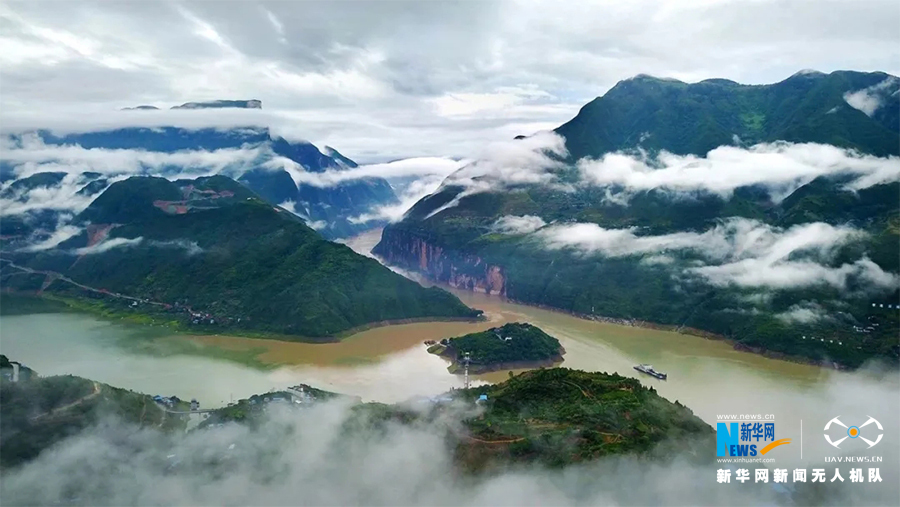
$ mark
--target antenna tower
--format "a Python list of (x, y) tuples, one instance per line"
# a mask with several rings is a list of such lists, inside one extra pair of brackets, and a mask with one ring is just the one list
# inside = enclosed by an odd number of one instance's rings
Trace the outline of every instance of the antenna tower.
[(463, 359), (464, 365), (464, 383), (465, 389), (469, 389), (469, 371), (470, 355), (467, 351), (464, 356), (464, 361)]

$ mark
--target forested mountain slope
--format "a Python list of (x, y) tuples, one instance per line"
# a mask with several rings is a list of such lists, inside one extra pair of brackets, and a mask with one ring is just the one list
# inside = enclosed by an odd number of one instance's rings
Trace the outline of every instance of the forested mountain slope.
[(900, 298), (900, 170), (897, 101), (900, 79), (881, 73), (836, 72), (828, 75), (804, 72), (774, 85), (746, 86), (718, 79), (692, 84), (640, 76), (622, 82), (582, 109), (578, 116), (553, 132), (511, 141), (508, 147), (451, 175), (435, 193), (419, 201), (399, 223), (388, 226), (374, 252), (387, 260), (457, 286), (503, 295), (527, 303), (545, 305), (587, 316), (696, 329), (732, 338), (740, 346), (852, 367), (874, 356), (896, 363), (900, 354), (897, 302)]
[(3, 265), (3, 288), (25, 291), (41, 291), (70, 296), (99, 298), (105, 305), (125, 311), (146, 312), (201, 329), (268, 332), (300, 339), (323, 339), (360, 326), (383, 321), (424, 318), (471, 318), (479, 314), (442, 289), (425, 288), (390, 271), (372, 259), (358, 255), (348, 247), (325, 240), (294, 214), (268, 203), (237, 182), (223, 176), (171, 181), (162, 178), (134, 177), (113, 184), (74, 219), (77, 234), (53, 247), (36, 252), (5, 252), (3, 257), (19, 266)]

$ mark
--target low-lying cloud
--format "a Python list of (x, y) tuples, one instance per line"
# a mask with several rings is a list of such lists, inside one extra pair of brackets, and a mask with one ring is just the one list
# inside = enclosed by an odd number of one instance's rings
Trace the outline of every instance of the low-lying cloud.
[(880, 158), (829, 145), (809, 143), (799, 144), (779, 142), (755, 145), (749, 148), (721, 146), (712, 150), (704, 157), (663, 152), (654, 158), (618, 152), (605, 155), (599, 159), (582, 159), (577, 164), (585, 182), (593, 185), (622, 187), (624, 193), (657, 189), (685, 192), (706, 191), (725, 196), (729, 195), (736, 189), (743, 186), (760, 185), (766, 187), (774, 201), (778, 202), (801, 186), (820, 176), (848, 176), (852, 178), (845, 186), (851, 190), (858, 190), (878, 184), (900, 180), (900, 158), (894, 157)]
[(900, 286), (900, 278), (897, 274), (886, 272), (868, 258), (863, 258), (851, 263), (845, 263), (838, 267), (829, 267), (813, 261), (797, 261), (784, 258), (753, 258), (720, 265), (689, 268), (687, 272), (700, 275), (713, 285), (722, 286), (732, 285), (741, 287), (783, 289), (824, 285), (830, 285), (839, 289), (847, 289), (850, 280), (855, 279), (864, 283), (863, 289), (886, 290), (893, 290)]
[(182, 239), (178, 240), (169, 240), (165, 241), (151, 240), (145, 242), (146, 245), (154, 247), (170, 249), (178, 249), (183, 250), (189, 256), (197, 255), (204, 252), (204, 249), (199, 246), (197, 242)]
[(848, 92), (844, 94), (843, 98), (850, 106), (864, 113), (870, 117), (887, 102), (891, 100), (896, 102), (898, 98), (898, 90), (900, 90), (900, 81), (891, 75), (881, 82), (875, 85), (853, 92)]
[(420, 157), (400, 160), (384, 163), (361, 165), (354, 168), (330, 169), (320, 172), (308, 172), (299, 164), (284, 157), (276, 156), (265, 162), (262, 167), (272, 170), (283, 169), (290, 174), (296, 185), (305, 184), (325, 188), (335, 186), (348, 181), (377, 177), (388, 179), (416, 177), (438, 177), (443, 179), (458, 169), (467, 162), (441, 157)]
[[(441, 184), (443, 178), (439, 176), (423, 176), (404, 185), (399, 193), (397, 203), (376, 206), (368, 212), (348, 219), (349, 223), (366, 223), (374, 221), (385, 221), (393, 223), (402, 220), (408, 210), (420, 200), (434, 192)], [(394, 186), (395, 193), (399, 190)]]
[(812, 324), (820, 322), (832, 320), (831, 316), (827, 310), (817, 303), (809, 301), (805, 301), (798, 304), (792, 305), (787, 311), (776, 314), (776, 318), (788, 324)]
[(504, 234), (528, 234), (536, 231), (546, 225), (543, 219), (537, 216), (527, 215), (519, 216), (508, 215), (500, 217), (491, 228), (492, 232)]
[[(471, 408), (454, 407), (433, 421), (405, 425), (387, 420), (378, 430), (367, 426), (343, 400), (318, 404), (300, 411), (271, 409), (256, 429), (232, 423), (220, 427), (169, 435), (107, 419), (43, 452), (36, 460), (5, 472), (0, 478), (5, 504), (152, 505), (483, 505), (805, 505), (826, 502), (835, 505), (892, 505), (898, 494), (897, 471), (897, 432), (886, 431), (879, 446), (881, 483), (837, 484), (794, 483), (789, 477), (785, 493), (769, 484), (753, 483), (753, 469), (765, 467), (747, 463), (752, 479), (747, 485), (717, 483), (712, 448), (707, 464), (697, 464), (697, 456), (671, 456), (671, 461), (655, 461), (630, 455), (609, 456), (555, 470), (534, 464), (476, 476), (463, 473), (446, 436), (461, 429), (460, 420), (472, 416)], [(825, 372), (819, 381), (801, 388), (792, 382), (773, 383), (765, 410), (777, 416), (777, 437), (791, 437), (793, 451), (779, 454), (774, 468), (826, 469), (830, 478), (837, 467), (848, 482), (847, 464), (824, 463), (824, 456), (855, 456), (860, 450), (833, 450), (821, 436), (804, 439), (804, 459), (798, 459), (799, 420), (822, 425), (837, 414), (869, 414), (887, 425), (898, 406), (896, 375), (869, 372)], [(725, 398), (713, 404), (728, 414), (742, 402)]]
[(72, 252), (78, 255), (88, 255), (104, 253), (114, 249), (123, 248), (128, 248), (140, 245), (143, 241), (143, 236), (131, 239), (127, 238), (116, 238), (108, 239), (96, 244), (76, 249)]
[(212, 151), (204, 150), (187, 150), (172, 152), (149, 151), (140, 149), (85, 148), (79, 145), (60, 145), (46, 144), (37, 134), (25, 134), (17, 141), (6, 139), (2, 148), (4, 161), (13, 166), (17, 177), (22, 178), (41, 172), (64, 172), (70, 174), (80, 174), (86, 172), (96, 172), (107, 175), (158, 174), (167, 168), (178, 168), (178, 177), (191, 175), (201, 176), (218, 173), (228, 168), (238, 171), (249, 169), (263, 154), (260, 147), (224, 148)]
[[(88, 206), (95, 196), (80, 192), (86, 183), (82, 179), (79, 173), (69, 173), (58, 184), (6, 191), (6, 197), (0, 198), (0, 215), (6, 216), (20, 215), (39, 210), (47, 210), (80, 212)], [(8, 190), (14, 182), (10, 181), (0, 186), (0, 192)]]
[(82, 228), (71, 225), (62, 225), (52, 232), (48, 238), (34, 242), (27, 246), (20, 249), (20, 251), (27, 252), (35, 252), (47, 250), (54, 248), (64, 241), (76, 236), (82, 232)]
[(838, 248), (851, 242), (865, 239), (867, 233), (848, 226), (835, 226), (819, 222), (799, 225), (786, 229), (777, 228), (758, 221), (741, 218), (731, 218), (704, 232), (682, 232), (663, 235), (640, 235), (637, 228), (607, 229), (591, 223), (557, 224), (542, 229), (533, 235), (547, 249), (570, 249), (583, 255), (596, 254), (611, 257), (646, 255), (656, 259), (661, 254), (684, 252), (697, 256), (703, 265), (684, 268), (684, 273), (700, 276), (712, 285), (778, 289), (804, 287), (823, 284), (846, 290), (851, 279), (862, 281), (869, 289), (890, 290), (900, 285), (900, 276), (885, 271), (866, 257), (834, 267), (829, 262)]
[(568, 189), (569, 187), (560, 183), (555, 172), (566, 166), (562, 159), (568, 154), (564, 138), (551, 131), (541, 131), (529, 137), (489, 144), (481, 156), (449, 176), (442, 185), (464, 188), (451, 201), (431, 212), (428, 216), (434, 216), (459, 204), (460, 200), (470, 195), (486, 192), (496, 192), (523, 185), (540, 185), (551, 188)]

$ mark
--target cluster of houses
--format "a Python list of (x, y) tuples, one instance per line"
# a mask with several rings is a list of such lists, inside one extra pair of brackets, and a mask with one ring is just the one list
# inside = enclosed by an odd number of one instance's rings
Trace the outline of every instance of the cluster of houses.
[(900, 304), (889, 304), (877, 303), (873, 303), (871, 304), (872, 308), (887, 309), (900, 309)]
[(839, 340), (820, 338), (822, 337), (809, 336), (803, 335), (801, 338), (804, 340), (817, 341), (831, 343), (836, 343), (839, 345), (843, 345), (843, 342)]
[(216, 322), (214, 318), (211, 314), (207, 313), (199, 312), (194, 312), (189, 310), (190, 315), (192, 324), (207, 324), (214, 325)]
[[(176, 404), (182, 401), (176, 396), (165, 397), (160, 395), (154, 395), (153, 398), (154, 402), (163, 406), (170, 409), (174, 408)], [(195, 399), (190, 400), (190, 410), (193, 411), (199, 410), (200, 406), (199, 402)]]
[(865, 326), (858, 326), (854, 325), (853, 330), (858, 333), (867, 334), (873, 333), (880, 324), (877, 322), (872, 322), (873, 319), (870, 319), (870, 323)]
[(233, 321), (237, 323), (241, 322), (242, 318), (240, 317), (235, 319), (227, 317), (217, 317), (208, 312), (194, 310), (184, 302), (175, 302), (174, 307), (177, 311), (184, 311), (188, 313), (190, 323), (196, 325), (206, 325), (227, 324)]
[(255, 409), (260, 409), (265, 410), (270, 406), (276, 406), (280, 405), (287, 406), (303, 406), (311, 403), (316, 400), (315, 396), (309, 392), (306, 385), (298, 385), (289, 387), (284, 391), (271, 392), (261, 395), (250, 396), (249, 403)]
[(181, 400), (175, 396), (166, 397), (159, 395), (155, 395), (153, 397), (153, 401), (170, 409), (174, 407), (176, 403)]

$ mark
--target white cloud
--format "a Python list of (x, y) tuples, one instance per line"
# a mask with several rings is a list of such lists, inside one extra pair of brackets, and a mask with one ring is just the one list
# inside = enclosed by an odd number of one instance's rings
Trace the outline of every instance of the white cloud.
[(58, 227), (50, 236), (43, 240), (22, 248), (19, 250), (25, 252), (34, 252), (47, 250), (55, 247), (61, 243), (81, 233), (82, 229), (78, 227), (70, 225), (63, 225)]
[(827, 264), (836, 249), (842, 245), (862, 239), (867, 235), (863, 232), (849, 227), (818, 223), (802, 224), (783, 230), (754, 220), (732, 218), (703, 233), (684, 232), (655, 236), (637, 235), (637, 229), (605, 229), (595, 224), (585, 223), (551, 225), (535, 233), (534, 237), (548, 249), (571, 249), (582, 254), (599, 254), (609, 257), (644, 255), (655, 257), (659, 254), (679, 251), (692, 252), (704, 259), (700, 266), (685, 267), (683, 273), (699, 276), (713, 285), (779, 289), (826, 285), (846, 290), (851, 279), (862, 281), (868, 289), (887, 290), (900, 286), (900, 276), (884, 271), (867, 257), (835, 268)]
[(900, 278), (895, 274), (884, 271), (868, 259), (863, 259), (834, 268), (825, 266), (812, 261), (796, 261), (780, 259), (773, 261), (767, 259), (753, 258), (716, 266), (707, 266), (687, 269), (687, 271), (701, 276), (714, 285), (721, 286), (757, 287), (779, 289), (806, 287), (821, 285), (830, 285), (839, 289), (846, 289), (850, 279), (855, 278), (872, 283), (865, 288), (880, 290), (896, 289), (900, 282)]
[(546, 225), (543, 219), (537, 216), (528, 215), (520, 216), (507, 215), (499, 218), (493, 225), (491, 231), (503, 234), (528, 234), (536, 231)]
[(567, 154), (564, 138), (553, 132), (543, 131), (526, 138), (493, 143), (489, 144), (478, 158), (452, 174), (445, 180), (442, 186), (459, 186), (465, 188), (454, 199), (430, 213), (429, 217), (434, 216), (445, 210), (456, 206), (463, 197), (484, 192), (498, 191), (521, 185), (541, 185), (561, 189), (568, 188), (564, 185), (560, 184), (554, 171), (566, 167), (559, 159)]
[(477, 113), (482, 114), (486, 111), (500, 111), (509, 107), (523, 104), (530, 100), (541, 99), (556, 99), (551, 94), (540, 89), (535, 85), (528, 86), (506, 87), (499, 88), (491, 93), (449, 93), (430, 100), (436, 109), (438, 115), (447, 117), (471, 116)]
[(862, 112), (871, 117), (887, 101), (892, 100), (896, 102), (896, 90), (891, 94), (891, 88), (897, 88), (900, 82), (897, 78), (890, 76), (878, 84), (853, 92), (848, 92), (844, 94), (843, 98), (850, 106)]
[(601, 254), (608, 257), (618, 257), (665, 252), (671, 250), (697, 250), (715, 257), (722, 257), (731, 247), (726, 238), (727, 231), (722, 225), (705, 233), (683, 232), (657, 236), (639, 236), (636, 228), (620, 229), (606, 229), (592, 223), (566, 224), (552, 225), (537, 232), (535, 236), (549, 249), (572, 249), (587, 254)]
[(4, 126), (20, 115), (39, 115), (48, 120), (66, 114), (71, 125), (83, 124), (88, 128), (121, 107), (142, 104), (171, 105), (189, 101), (228, 98), (260, 98), (266, 109), (291, 117), (284, 125), (320, 145), (335, 145), (358, 161), (380, 161), (419, 155), (471, 157), (481, 144), (556, 126), (571, 118), (582, 105), (611, 88), (617, 81), (641, 73), (695, 81), (717, 76), (751, 84), (776, 82), (808, 65), (826, 71), (841, 69), (877, 69), (897, 74), (896, 33), (900, 13), (892, 1), (830, 2), (783, 1), (669, 2), (661, 7), (657, 1), (603, 2), (586, 7), (555, 2), (361, 2), (351, 8), (344, 2), (192, 3), (168, 8), (85, 1), (56, 3), (52, 9), (39, 2), (7, 3), (3, 5), (0, 50), (4, 87), (0, 102)]
[(166, 241), (150, 240), (145, 242), (146, 245), (161, 248), (168, 248), (183, 249), (188, 256), (197, 255), (204, 252), (204, 249), (199, 246), (197, 242), (181, 239), (179, 240), (170, 240)]
[(103, 241), (94, 245), (80, 248), (74, 250), (75, 255), (87, 255), (103, 253), (116, 248), (127, 248), (139, 245), (143, 242), (143, 236), (131, 239), (127, 238), (114, 238)]
[[(322, 402), (298, 411), (270, 408), (254, 427), (232, 423), (217, 428), (167, 433), (107, 419), (57, 443), (26, 464), (5, 470), (2, 479), (5, 505), (53, 505), (75, 501), (88, 505), (451, 505), (468, 506), (503, 505), (656, 505), (660, 503), (679, 505), (765, 505), (782, 503), (787, 497), (767, 487), (729, 488), (712, 480), (696, 480), (712, 470), (693, 456), (668, 453), (665, 461), (630, 455), (606, 456), (561, 468), (536, 464), (478, 474), (464, 473), (454, 445), (448, 445), (448, 434), (466, 435), (463, 421), (474, 416), (470, 408), (453, 406), (432, 419), (413, 424), (361, 417), (368, 411), (351, 409), (345, 401)], [(837, 414), (869, 414), (884, 422), (900, 411), (897, 376), (882, 370), (833, 373), (823, 369), (813, 386), (787, 390), (775, 379), (763, 385), (771, 394), (767, 402), (775, 413), (787, 413), (798, 419), (825, 421)], [(897, 487), (886, 482), (858, 488), (836, 487), (828, 502), (836, 505), (895, 505)], [(881, 477), (895, 477), (899, 461), (896, 431), (885, 433)], [(742, 400), (725, 398), (692, 408), (698, 413), (713, 414), (722, 407), (742, 407)], [(818, 456), (830, 454), (823, 438), (807, 441), (807, 453)], [(784, 467), (818, 467), (815, 461), (785, 458)], [(693, 395), (703, 401), (706, 390)], [(709, 392), (718, 392), (722, 386), (710, 386)]]
[(392, 223), (401, 220), (409, 209), (423, 198), (431, 194), (440, 187), (444, 177), (439, 174), (417, 176), (415, 180), (405, 182), (402, 186), (394, 185), (394, 189), (399, 202), (392, 204), (377, 206), (367, 213), (347, 219), (352, 223), (365, 223), (385, 220)]
[(283, 44), (287, 44), (287, 40), (285, 37), (285, 30), (283, 25), (279, 19), (270, 11), (263, 8), (263, 10), (267, 18), (272, 25), (275, 31), (278, 36), (278, 40)]
[(16, 175), (21, 178), (40, 172), (64, 172), (74, 175), (89, 171), (110, 175), (137, 174), (146, 172), (157, 173), (168, 167), (177, 167), (181, 176), (193, 175), (200, 176), (218, 173), (229, 168), (237, 171), (248, 168), (264, 154), (263, 149), (258, 147), (229, 148), (212, 151), (202, 150), (186, 150), (169, 153), (154, 151), (126, 149), (84, 148), (78, 145), (53, 145), (44, 143), (36, 134), (23, 135), (19, 143), (7, 139), (3, 147), (3, 160), (14, 167)]
[(321, 172), (308, 172), (299, 164), (287, 158), (276, 156), (264, 162), (263, 167), (272, 170), (283, 169), (289, 173), (296, 184), (307, 184), (319, 187), (332, 187), (348, 181), (374, 177), (379, 177), (387, 179), (420, 176), (436, 176), (442, 179), (460, 168), (466, 162), (440, 157), (419, 157), (397, 160), (392, 162), (360, 165), (354, 168), (336, 169), (331, 169)]
[[(877, 184), (900, 180), (900, 157), (879, 158), (828, 145), (808, 143), (798, 144), (778, 142), (745, 148), (722, 146), (712, 150), (704, 157), (690, 155), (684, 156), (663, 152), (655, 159), (620, 153), (609, 153), (598, 160), (582, 159), (577, 164), (585, 181), (597, 185), (619, 185), (625, 188), (625, 192), (658, 189), (686, 192), (704, 190), (726, 196), (739, 186), (762, 185), (768, 188), (774, 201), (779, 201), (801, 186), (820, 176), (849, 175), (856, 178), (846, 185), (850, 189), (857, 190)], [(615, 196), (622, 199), (628, 194)]]
[[(88, 206), (95, 196), (77, 193), (85, 184), (80, 181), (79, 174), (72, 174), (65, 176), (58, 184), (51, 186), (43, 186), (17, 191), (7, 198), (0, 198), (0, 216), (13, 216), (37, 210), (50, 210), (79, 212)], [(32, 174), (36, 166), (29, 165), (22, 171), (26, 174)], [(10, 181), (2, 188), (7, 189), (14, 182)], [(54, 168), (63, 168), (66, 166), (59, 166), (54, 162)], [(39, 169), (34, 172), (43, 172)], [(49, 168), (45, 171), (53, 171)]]
[(792, 305), (787, 311), (777, 314), (776, 318), (788, 324), (810, 324), (833, 319), (824, 308), (814, 302), (805, 301), (799, 304)]
[(303, 219), (307, 226), (315, 230), (321, 230), (329, 226), (328, 222), (323, 220), (313, 221), (308, 214), (308, 209), (300, 210), (297, 205), (293, 200), (286, 200), (279, 205), (280, 207), (285, 209)]

